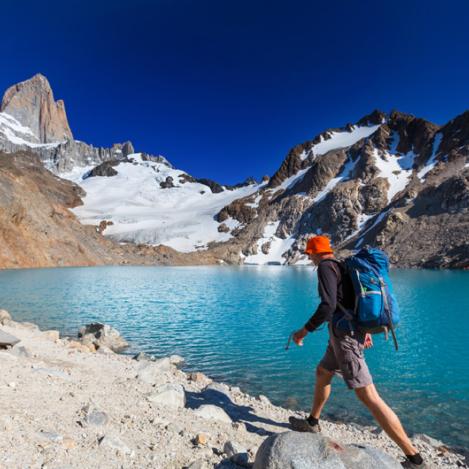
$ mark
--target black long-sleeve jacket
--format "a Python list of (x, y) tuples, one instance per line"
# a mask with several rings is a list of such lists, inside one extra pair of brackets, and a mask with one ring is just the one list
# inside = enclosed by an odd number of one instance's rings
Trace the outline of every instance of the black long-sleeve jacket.
[(318, 290), (321, 301), (315, 312), (307, 322), (304, 327), (311, 333), (326, 321), (331, 321), (334, 313), (340, 314), (337, 304), (338, 302), (347, 309), (353, 309), (355, 297), (352, 282), (343, 265), (335, 260), (331, 259), (325, 259), (319, 263), (317, 271), (318, 279)]

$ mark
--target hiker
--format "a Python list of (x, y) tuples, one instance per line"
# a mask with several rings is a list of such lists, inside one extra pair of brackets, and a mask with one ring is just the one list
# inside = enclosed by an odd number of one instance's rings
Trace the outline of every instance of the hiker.
[(329, 340), (326, 352), (316, 368), (316, 379), (312, 409), (308, 419), (290, 418), (291, 429), (296, 431), (317, 433), (321, 431), (319, 421), (321, 412), (331, 393), (331, 381), (335, 374), (341, 375), (349, 388), (354, 390), (359, 400), (363, 402), (385, 432), (404, 452), (406, 459), (402, 464), (404, 468), (421, 468), (426, 467), (419, 452), (412, 444), (396, 414), (381, 398), (374, 385), (362, 350), (373, 346), (371, 335), (357, 330), (342, 330), (334, 326), (334, 319), (341, 316), (344, 308), (354, 310), (355, 296), (352, 280), (345, 270), (345, 266), (335, 259), (329, 238), (325, 236), (315, 236), (308, 240), (305, 252), (317, 267), (319, 297), (321, 301), (315, 312), (302, 328), (294, 333), (293, 340), (298, 346), (302, 346), (304, 338), (325, 322), (328, 322)]

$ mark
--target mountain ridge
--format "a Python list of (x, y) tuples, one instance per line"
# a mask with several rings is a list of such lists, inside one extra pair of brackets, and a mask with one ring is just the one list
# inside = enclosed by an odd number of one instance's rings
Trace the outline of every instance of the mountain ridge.
[[(304, 264), (310, 263), (302, 253), (306, 239), (314, 233), (327, 233), (340, 252), (347, 253), (366, 244), (373, 244), (388, 251), (395, 266), (469, 268), (469, 246), (465, 233), (469, 227), (469, 110), (440, 126), (409, 114), (374, 110), (353, 124), (325, 130), (312, 139), (292, 147), (275, 173), (260, 183), (249, 179), (244, 185), (227, 186), (205, 179), (197, 179), (173, 167), (164, 157), (136, 153), (130, 142), (103, 149), (73, 140), (72, 132), (65, 141), (55, 141), (49, 136), (58, 134), (36, 125), (38, 104), (48, 109), (56, 103), (46, 78), (36, 76), (31, 80), (40, 82), (39, 93), (47, 96), (38, 99), (32, 110), (20, 99), (16, 99), (15, 117), (4, 111), (0, 115), (0, 148), (9, 153), (27, 150), (37, 154), (45, 166), (57, 175), (75, 181), (85, 192), (83, 204), (71, 209), (83, 223), (104, 227), (100, 232), (118, 242), (169, 246), (187, 254), (195, 264), (201, 262)], [(9, 88), (1, 108), (12, 111), (13, 96), (31, 95), (27, 81)], [(47, 121), (52, 129), (66, 131), (67, 126), (60, 117), (57, 121)]]

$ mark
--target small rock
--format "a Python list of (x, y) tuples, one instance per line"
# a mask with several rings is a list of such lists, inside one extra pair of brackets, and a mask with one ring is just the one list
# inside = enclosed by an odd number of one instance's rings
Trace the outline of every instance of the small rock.
[(208, 442), (208, 438), (206, 434), (202, 433), (198, 433), (194, 439), (194, 444), (201, 446), (206, 446)]
[(104, 412), (93, 409), (92, 411), (86, 412), (85, 422), (89, 425), (100, 426), (106, 425), (107, 424), (109, 420), (108, 415)]
[(10, 313), (6, 310), (2, 309), (0, 309), (0, 324), (5, 325), (7, 322), (12, 320)]
[(29, 358), (31, 357), (31, 353), (29, 351), (25, 346), (21, 346), (17, 344), (18, 345), (13, 346), (9, 351), (11, 354), (17, 357), (25, 358)]
[(76, 447), (76, 442), (72, 438), (66, 437), (64, 439), (63, 437), (62, 446), (66, 449), (72, 449)]
[(14, 382), (10, 382), (9, 384), (8, 382), (8, 387), (13, 388), (13, 389), (16, 388), (16, 383)]
[(137, 376), (138, 379), (142, 381), (152, 385), (161, 384), (161, 375), (165, 372), (171, 370), (171, 363), (168, 357), (153, 361), (145, 361), (141, 363)]
[(0, 347), (4, 347), (2, 348), (13, 346), (20, 342), (20, 339), (19, 339), (14, 336), (3, 331), (0, 331)]
[(247, 450), (238, 443), (234, 441), (227, 441), (224, 445), (223, 451), (229, 459), (239, 465), (243, 466), (247, 466), (249, 462), (249, 455)]
[(209, 404), (205, 404), (194, 410), (194, 414), (202, 418), (209, 420), (215, 420), (228, 423), (232, 423), (231, 419), (225, 411), (221, 408), (217, 406)]
[(49, 340), (54, 342), (60, 339), (60, 335), (59, 331), (55, 330), (47, 330), (49, 331), (45, 331), (42, 333), (43, 337)]
[(169, 357), (170, 363), (175, 366), (180, 366), (185, 362), (184, 358), (178, 355), (174, 354)]
[(63, 440), (63, 436), (59, 434), (54, 432), (49, 432), (40, 430), (39, 435), (40, 436), (43, 438), (53, 442), (62, 442)]
[(133, 451), (123, 442), (118, 438), (105, 435), (99, 441), (100, 447), (111, 449), (119, 452), (125, 455), (132, 455)]
[(170, 383), (170, 384), (161, 385), (151, 394), (147, 397), (149, 401), (157, 405), (171, 408), (173, 409), (184, 408), (186, 403), (186, 398), (184, 389), (182, 385)]

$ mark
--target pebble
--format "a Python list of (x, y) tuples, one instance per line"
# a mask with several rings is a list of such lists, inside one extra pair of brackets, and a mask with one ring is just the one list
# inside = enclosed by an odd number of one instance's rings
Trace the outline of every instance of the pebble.
[(63, 438), (62, 445), (65, 449), (72, 449), (76, 447), (76, 443), (74, 439), (68, 437), (64, 437), (66, 438)]
[(86, 414), (85, 420), (88, 425), (102, 426), (107, 424), (109, 420), (108, 416), (105, 412), (94, 410), (92, 410), (92, 411)]
[(40, 436), (43, 438), (53, 442), (62, 442), (63, 440), (63, 436), (57, 433), (53, 432), (43, 431), (42, 430), (39, 432), (39, 436)]
[(108, 448), (119, 452), (125, 455), (132, 455), (133, 451), (123, 442), (118, 438), (105, 435), (99, 441), (99, 445), (104, 448)]
[(206, 434), (202, 433), (198, 433), (194, 439), (194, 444), (201, 446), (206, 446), (208, 442), (208, 438)]

